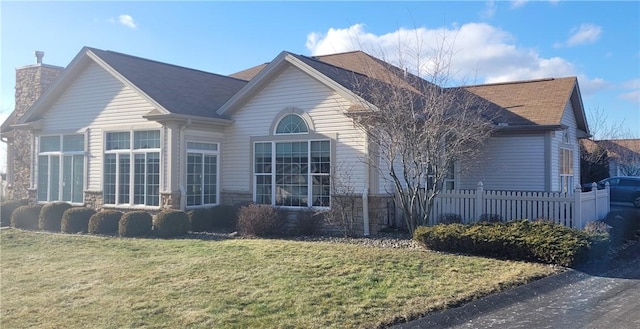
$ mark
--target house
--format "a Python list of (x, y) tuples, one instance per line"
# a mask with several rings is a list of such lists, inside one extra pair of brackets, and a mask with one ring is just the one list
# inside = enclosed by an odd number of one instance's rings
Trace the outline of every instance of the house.
[[(187, 209), (217, 205), (250, 202), (263, 203), (286, 207), (293, 212), (311, 208), (328, 208), (331, 204), (332, 172), (348, 168), (358, 202), (361, 230), (365, 235), (384, 227), (394, 214), (386, 175), (372, 168), (376, 160), (364, 133), (355, 126), (347, 112), (368, 98), (354, 90), (353, 76), (407, 84), (402, 70), (360, 51), (313, 57), (283, 52), (270, 62), (229, 76), (218, 75), (114, 52), (84, 47), (65, 69), (39, 63), (16, 69), (16, 109), (2, 126), (2, 138), (9, 144), (8, 161), (10, 191), (15, 198), (27, 198), (38, 202), (65, 201), (97, 208), (141, 209), (156, 210), (163, 208)], [(464, 87), (467, 91), (485, 99), (503, 112), (495, 134), (486, 147), (482, 161), (471, 164), (460, 164), (448, 183), (455, 189), (473, 188), (482, 180), (486, 189), (533, 191), (572, 191), (580, 176), (578, 140), (589, 135), (576, 77), (570, 77)]]
[(595, 141), (599, 146), (607, 150), (609, 162), (609, 174), (611, 177), (616, 176), (640, 176), (640, 139), (613, 139), (611, 140), (601, 140)]

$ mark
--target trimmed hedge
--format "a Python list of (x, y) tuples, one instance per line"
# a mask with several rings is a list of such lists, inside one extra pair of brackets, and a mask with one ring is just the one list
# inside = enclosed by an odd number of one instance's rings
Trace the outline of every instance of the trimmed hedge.
[(55, 202), (53, 203), (49, 203), (44, 205), (41, 210), (39, 216), (39, 229), (47, 231), (60, 232), (61, 230), (62, 217), (63, 217), (65, 211), (72, 208), (71, 204), (64, 202)]
[(189, 218), (192, 231), (197, 232), (207, 232), (212, 230), (213, 224), (212, 226), (211, 208), (200, 208), (196, 209), (188, 210), (187, 214)]
[(86, 233), (88, 230), (88, 226), (90, 218), (96, 213), (94, 209), (83, 207), (75, 207), (69, 209), (65, 211), (63, 215), (61, 227), (61, 231), (65, 233)]
[(210, 209), (211, 223), (211, 229), (233, 229), (237, 227), (238, 221), (238, 216), (240, 207), (236, 205), (218, 205)]
[(119, 222), (119, 235), (125, 237), (136, 237), (147, 236), (151, 235), (152, 231), (152, 217), (149, 213), (142, 211), (131, 211), (123, 214)]
[(19, 207), (25, 205), (25, 202), (16, 200), (11, 200), (0, 203), (0, 226), (7, 226), (11, 225), (11, 217), (14, 211)]
[(429, 249), (441, 251), (466, 253), (478, 255), (516, 260), (537, 261), (565, 266), (575, 266), (593, 258), (599, 257), (605, 254), (609, 249), (608, 236), (601, 234), (590, 235), (585, 232), (546, 222), (532, 222), (524, 220), (501, 223), (494, 223), (482, 222), (465, 225), (460, 224), (440, 225), (429, 227), (418, 227), (414, 233), (414, 239)]
[(281, 230), (284, 223), (280, 215), (275, 207), (268, 205), (251, 204), (247, 206), (241, 207), (238, 213), (238, 233), (244, 236), (254, 236), (263, 237), (276, 235), (281, 233)]
[(31, 230), (38, 230), (39, 222), (39, 215), (43, 205), (35, 204), (33, 205), (27, 205), (21, 206), (15, 209), (12, 214), (10, 222), (12, 227)]
[(113, 234), (118, 233), (119, 226), (119, 222), (122, 216), (122, 212), (114, 210), (107, 209), (103, 209), (103, 210), (92, 215), (89, 221), (88, 230), (89, 234)]
[(155, 235), (163, 238), (185, 235), (190, 230), (190, 222), (189, 217), (184, 211), (166, 210), (156, 215), (155, 219), (153, 219), (153, 231)]

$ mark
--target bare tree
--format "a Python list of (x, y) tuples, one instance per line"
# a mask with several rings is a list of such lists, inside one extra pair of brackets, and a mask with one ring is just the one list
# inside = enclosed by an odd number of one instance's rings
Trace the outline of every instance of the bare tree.
[(356, 192), (356, 188), (352, 179), (352, 168), (348, 167), (343, 163), (337, 165), (331, 176), (331, 208), (327, 210), (322, 210), (316, 214), (321, 215), (326, 223), (338, 229), (344, 237), (354, 236), (355, 232), (356, 208), (359, 196)]
[[(366, 132), (369, 144), (376, 150), (380, 159), (380, 169), (384, 177), (388, 177), (393, 188), (396, 205), (401, 209), (408, 228), (412, 233), (417, 226), (428, 224), (434, 198), (445, 188), (444, 184), (456, 162), (463, 164), (477, 155), (485, 141), (489, 138), (494, 126), (491, 119), (498, 113), (487, 101), (461, 88), (446, 88), (451, 72), (452, 45), (443, 37), (440, 44), (431, 50), (428, 58), (424, 58), (424, 53), (420, 47), (399, 47), (397, 67), (387, 65), (384, 70), (355, 75), (355, 89), (365, 101), (357, 110), (352, 110), (354, 122)], [(458, 170), (464, 170), (464, 166), (458, 165)]]
[(590, 130), (595, 139), (583, 141), (581, 146), (582, 174), (582, 182), (585, 183), (596, 181), (608, 177), (610, 163), (614, 163), (622, 175), (631, 176), (640, 176), (640, 140), (631, 138), (634, 134), (628, 129), (624, 129), (622, 122), (617, 122), (609, 120), (603, 108), (597, 107), (588, 111), (587, 115), (590, 126)]

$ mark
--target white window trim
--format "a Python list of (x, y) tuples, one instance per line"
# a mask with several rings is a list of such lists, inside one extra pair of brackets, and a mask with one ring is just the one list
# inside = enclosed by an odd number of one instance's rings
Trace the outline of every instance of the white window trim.
[[(313, 206), (313, 191), (312, 176), (327, 176), (331, 177), (333, 173), (334, 155), (333, 149), (334, 144), (331, 138), (303, 138), (301, 139), (256, 140), (252, 142), (251, 154), (252, 160), (251, 164), (252, 166), (252, 200), (255, 202), (257, 198), (257, 183), (256, 176), (271, 176), (271, 205), (279, 208), (296, 210), (305, 209), (330, 209), (332, 201), (331, 194), (329, 200), (329, 206)], [(325, 141), (329, 142), (330, 148), (330, 173), (314, 174), (310, 172), (310, 163), (308, 163), (307, 178), (308, 185), (307, 188), (307, 203), (311, 205), (303, 206), (286, 206), (276, 205), (276, 144), (281, 143), (292, 143), (307, 142), (308, 146), (307, 151), (308, 159), (311, 159), (311, 142), (315, 141)], [(255, 173), (255, 145), (259, 143), (271, 143), (271, 173)], [(330, 178), (330, 184), (334, 183)], [(299, 135), (297, 134), (286, 134), (289, 135)]]
[[(35, 161), (33, 162), (32, 173), (34, 173), (34, 186), (37, 191), (36, 194), (36, 202), (40, 204), (44, 204), (52, 202), (66, 202), (75, 205), (84, 205), (84, 191), (86, 190), (87, 182), (87, 137), (87, 132), (85, 131), (80, 133), (76, 132), (50, 133), (35, 136)], [(63, 194), (63, 186), (62, 181), (64, 173), (64, 156), (74, 156), (76, 155), (83, 155), (83, 171), (82, 194), (82, 201), (78, 202), (59, 200), (50, 200), (51, 197), (50, 184), (47, 184), (47, 200), (39, 200), (39, 174), (40, 156), (47, 156), (47, 170), (48, 168), (47, 178), (51, 177), (51, 156), (59, 156), (59, 189), (58, 194), (60, 199)], [(64, 151), (64, 136), (83, 136), (83, 151)], [(50, 151), (40, 152), (41, 140), (42, 137), (55, 137), (59, 137), (60, 146), (58, 151)]]
[[(185, 185), (185, 189), (188, 189), (187, 182), (186, 178), (188, 174), (188, 153), (196, 153), (204, 155), (216, 155), (216, 201), (215, 203), (196, 205), (187, 206), (186, 193), (185, 194), (185, 207), (188, 209), (192, 209), (212, 207), (220, 204), (220, 143), (214, 142), (209, 142), (198, 140), (186, 140), (185, 143), (185, 168), (184, 173)], [(189, 149), (189, 143), (202, 143), (216, 145), (216, 150)], [(201, 195), (201, 199), (205, 196)]]
[[(159, 209), (162, 205), (162, 199), (161, 192), (163, 189), (162, 178), (164, 170), (163, 157), (162, 149), (164, 148), (164, 130), (159, 127), (141, 127), (140, 129), (128, 130), (115, 130), (103, 131), (103, 157), (101, 174), (103, 197), (104, 198), (105, 183), (104, 176), (105, 154), (116, 154), (116, 174), (115, 204), (110, 204), (104, 203), (103, 207), (110, 208), (118, 208), (125, 207), (131, 209)], [(159, 170), (158, 205), (137, 204), (133, 203), (135, 198), (135, 175), (134, 171), (135, 165), (135, 154), (146, 154), (148, 153), (159, 153)], [(120, 154), (125, 154), (130, 156), (129, 161), (130, 170), (129, 171), (129, 203), (119, 203), (120, 185), (120, 168), (119, 164)], [(134, 149), (135, 141), (135, 132), (140, 132), (143, 131), (159, 131), (160, 148)], [(123, 149), (107, 150), (107, 135), (111, 133), (125, 133), (129, 133), (129, 142), (130, 144), (128, 149)], [(146, 190), (145, 188), (145, 201), (146, 199)], [(145, 182), (147, 178), (145, 174)]]

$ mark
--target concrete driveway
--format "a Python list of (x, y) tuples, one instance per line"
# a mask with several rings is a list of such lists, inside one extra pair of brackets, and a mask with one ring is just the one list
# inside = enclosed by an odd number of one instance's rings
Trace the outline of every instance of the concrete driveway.
[[(525, 328), (581, 328), (623, 329), (640, 328), (640, 243), (635, 243), (619, 253), (616, 257), (593, 263), (582, 269), (572, 270), (525, 285), (505, 292), (487, 297), (458, 308), (432, 314), (412, 322), (396, 326), (392, 328)], [(621, 209), (625, 214), (634, 216), (640, 221), (640, 210), (626, 207)]]

